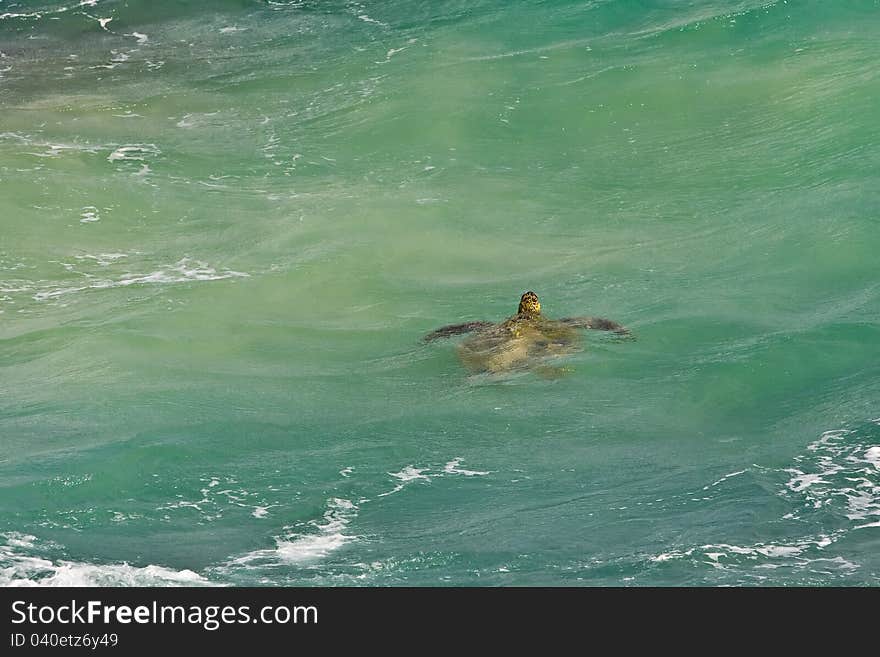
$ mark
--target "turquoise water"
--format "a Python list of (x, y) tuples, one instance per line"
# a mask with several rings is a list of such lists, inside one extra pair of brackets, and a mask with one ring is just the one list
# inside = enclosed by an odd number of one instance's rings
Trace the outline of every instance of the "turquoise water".
[[(464, 585), (876, 585), (880, 582), (880, 81), (880, 2), (556, 1), (173, 2), (60, 0), (0, 2), (0, 576), (1, 584)], [(547, 316), (607, 316), (631, 328), (635, 342), (589, 331), (585, 349), (564, 359), (568, 375), (546, 379), (530, 371), (471, 376), (457, 359), (454, 340), (423, 345), (421, 335), (447, 323), (503, 319), (530, 288), (540, 295)]]

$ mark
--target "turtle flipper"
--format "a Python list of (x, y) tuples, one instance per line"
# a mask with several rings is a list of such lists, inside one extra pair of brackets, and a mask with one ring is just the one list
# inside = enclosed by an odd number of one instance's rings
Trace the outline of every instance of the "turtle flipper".
[(493, 322), (475, 321), (473, 322), (445, 326), (429, 333), (423, 337), (423, 342), (429, 342), (438, 339), (448, 337), (486, 328), (493, 326)]
[(630, 331), (626, 328), (618, 323), (608, 319), (595, 317), (578, 317), (574, 318), (564, 318), (559, 321), (576, 328), (581, 328), (598, 330), (611, 331), (623, 336), (631, 336)]

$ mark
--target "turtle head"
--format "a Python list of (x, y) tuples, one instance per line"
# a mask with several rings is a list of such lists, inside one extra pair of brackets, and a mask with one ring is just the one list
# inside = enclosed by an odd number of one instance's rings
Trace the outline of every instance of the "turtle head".
[(528, 291), (522, 295), (519, 305), (518, 314), (540, 315), (541, 310), (541, 305), (538, 297), (533, 291)]

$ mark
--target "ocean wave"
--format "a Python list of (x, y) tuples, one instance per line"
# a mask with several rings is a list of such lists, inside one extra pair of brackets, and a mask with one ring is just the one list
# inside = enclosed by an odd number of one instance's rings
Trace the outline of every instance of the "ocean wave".
[(0, 587), (60, 587), (135, 586), (207, 586), (216, 585), (197, 573), (188, 569), (176, 570), (159, 565), (133, 566), (126, 563), (116, 564), (98, 564), (65, 560), (53, 560), (39, 555), (40, 547), (36, 536), (15, 532), (0, 535), (4, 541), (0, 546)]
[(400, 482), (394, 486), (392, 490), (378, 494), (377, 497), (384, 497), (393, 494), (402, 490), (409, 482), (413, 481), (422, 480), (430, 482), (431, 477), (422, 473), (429, 471), (428, 468), (416, 468), (412, 465), (408, 465), (398, 472), (388, 474)]
[[(111, 163), (125, 163), (130, 162), (143, 166), (146, 160), (160, 156), (162, 152), (156, 144), (142, 143), (119, 144), (115, 143), (72, 143), (45, 139), (27, 134), (12, 132), (2, 132), (0, 136), (0, 143), (7, 142), (24, 146), (29, 150), (19, 151), (23, 154), (43, 158), (58, 158), (65, 154), (95, 154), (109, 151), (106, 160)], [(90, 67), (111, 69), (129, 60), (131, 55), (125, 52), (113, 50), (109, 64)], [(119, 115), (113, 115), (117, 118), (140, 118), (140, 114), (130, 113)]]
[(12, 19), (16, 18), (39, 19), (44, 16), (62, 13), (88, 6), (95, 6), (99, 0), (80, 0), (80, 2), (73, 4), (52, 9), (47, 9), (39, 11), (25, 12), (5, 12), (0, 15), (0, 20)]
[[(809, 519), (815, 512), (828, 513), (860, 523), (880, 517), (880, 445), (864, 441), (866, 431), (840, 429), (826, 432), (808, 446), (805, 454), (795, 457), (793, 466), (784, 470), (790, 476), (785, 485), (785, 496), (798, 503), (798, 507), (788, 517), (795, 519)], [(876, 435), (870, 434), (866, 437), (876, 439)]]
[[(821, 550), (835, 542), (840, 536), (838, 532), (836, 535), (825, 535), (788, 542), (765, 543), (761, 542), (745, 546), (724, 543), (707, 544), (684, 550), (673, 550), (649, 557), (650, 562), (660, 563), (678, 559), (688, 558), (701, 561), (715, 568), (722, 569), (739, 564), (747, 564), (751, 562), (762, 561), (761, 567), (767, 567), (767, 561), (797, 559), (802, 566), (816, 560), (808, 558), (809, 552)], [(829, 560), (820, 557), (819, 560)], [(853, 564), (853, 568), (859, 567)]]
[(327, 501), (327, 507), (321, 519), (309, 521), (299, 526), (288, 528), (283, 535), (275, 537), (276, 546), (272, 548), (256, 550), (231, 560), (219, 570), (249, 569), (288, 564), (306, 564), (320, 560), (358, 538), (347, 531), (350, 523), (357, 515), (358, 506), (349, 500), (341, 498), (332, 498)]
[[(108, 155), (107, 160), (112, 163), (118, 161), (136, 161), (141, 162), (148, 157), (161, 154), (161, 152), (155, 144), (128, 144), (130, 145), (118, 146)], [(115, 62), (119, 63), (128, 57)]]
[(384, 497), (402, 491), (410, 482), (423, 481), (429, 484), (433, 479), (449, 475), (458, 475), (470, 477), (490, 475), (491, 471), (476, 471), (458, 468), (464, 459), (458, 457), (449, 461), (439, 469), (428, 467), (418, 468), (411, 464), (394, 473), (389, 472), (388, 475), (398, 481), (391, 490), (377, 494), (377, 497)]
[(443, 472), (447, 474), (456, 474), (469, 477), (476, 476), (483, 476), (491, 474), (491, 471), (477, 471), (464, 469), (458, 467), (464, 459), (461, 458), (455, 458), (444, 465)]
[[(697, 498), (706, 502), (725, 499), (725, 486), (747, 474), (753, 475), (763, 482), (773, 481), (775, 495), (788, 503), (786, 512), (774, 521), (781, 532), (788, 529), (789, 536), (777, 540), (742, 543), (722, 541), (705, 543), (691, 547), (676, 547), (646, 557), (646, 562), (655, 565), (686, 562), (699, 569), (707, 566), (716, 571), (726, 571), (737, 578), (737, 582), (768, 579), (767, 571), (786, 568), (805, 582), (827, 581), (829, 577), (843, 580), (864, 567), (850, 553), (837, 547), (865, 529), (880, 526), (880, 453), (878, 421), (859, 428), (828, 430), (807, 445), (803, 453), (794, 456), (789, 467), (767, 468), (756, 465), (730, 473), (703, 487), (702, 491), (712, 491), (712, 496)], [(716, 581), (708, 575), (706, 581)]]
[[(474, 477), (488, 475), (488, 471), (475, 471), (458, 468), (464, 459), (459, 457), (446, 462), (442, 467), (418, 467), (408, 464), (396, 472), (387, 473), (396, 483), (392, 489), (376, 495), (374, 499), (360, 498), (355, 502), (346, 498), (334, 497), (327, 500), (325, 510), (321, 517), (300, 523), (292, 527), (286, 527), (283, 533), (274, 537), (275, 547), (255, 550), (234, 558), (214, 570), (223, 577), (241, 571), (255, 571), (293, 565), (311, 569), (318, 568), (324, 560), (345, 546), (358, 541), (363, 537), (352, 531), (352, 525), (364, 505), (378, 504), (381, 499), (398, 492), (415, 482), (431, 483), (432, 479), (453, 476)], [(349, 467), (339, 471), (344, 480), (349, 478), (354, 469)], [(359, 565), (350, 566), (358, 571)], [(275, 579), (266, 579), (270, 584)], [(356, 577), (365, 576), (363, 572)]]
[[(37, 301), (45, 301), (89, 290), (117, 288), (135, 285), (159, 285), (205, 281), (213, 281), (233, 278), (250, 277), (248, 273), (230, 270), (219, 270), (200, 261), (184, 258), (173, 265), (142, 275), (125, 274), (121, 278), (113, 280), (109, 279), (92, 280), (86, 285), (67, 287), (59, 287), (37, 292), (31, 297)], [(89, 221), (96, 221), (100, 218), (96, 215), (89, 215)]]
[(155, 510), (165, 519), (169, 519), (172, 512), (183, 512), (191, 518), (194, 511), (198, 516), (198, 522), (210, 522), (220, 519), (236, 508), (250, 510), (251, 517), (260, 518), (268, 517), (270, 509), (281, 506), (280, 502), (269, 502), (265, 493), (249, 491), (239, 486), (236, 477), (206, 476), (200, 478), (198, 494), (187, 495), (183, 493), (177, 494), (175, 499), (160, 505)]
[(665, 33), (699, 28), (703, 24), (718, 21), (735, 22), (737, 17), (743, 17), (758, 12), (767, 12), (779, 4), (779, 0), (758, 0), (749, 2), (741, 2), (734, 6), (712, 7), (694, 10), (688, 14), (680, 14), (668, 20), (660, 22), (655, 22), (648, 26), (636, 30), (630, 33), (633, 37), (654, 37)]
[(0, 143), (7, 142), (23, 145), (31, 149), (46, 149), (38, 151), (30, 150), (22, 151), (23, 154), (44, 158), (56, 158), (67, 152), (95, 154), (107, 148), (103, 146), (80, 143), (72, 143), (36, 138), (30, 135), (13, 132), (1, 132), (0, 137)]

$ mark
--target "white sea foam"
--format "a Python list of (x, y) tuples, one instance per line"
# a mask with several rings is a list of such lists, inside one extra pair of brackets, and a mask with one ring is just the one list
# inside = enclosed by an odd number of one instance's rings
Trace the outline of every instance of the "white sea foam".
[(74, 258), (81, 261), (93, 261), (100, 266), (105, 267), (110, 265), (117, 260), (127, 257), (130, 254), (122, 253), (100, 253), (96, 255), (85, 254), (83, 255), (75, 255)]
[[(299, 564), (308, 565), (325, 558), (343, 546), (358, 539), (350, 530), (350, 524), (357, 516), (361, 505), (371, 503), (369, 498), (359, 498), (357, 503), (347, 499), (336, 497), (328, 500), (326, 509), (321, 518), (287, 528), (284, 534), (275, 537), (275, 548), (256, 550), (235, 558), (218, 568), (218, 572), (226, 572), (230, 570), (272, 567), (282, 564)], [(440, 469), (407, 465), (396, 472), (387, 473), (397, 484), (390, 490), (376, 495), (373, 504), (378, 504), (380, 499), (402, 490), (414, 482), (430, 482), (435, 478), (443, 478), (451, 475), (468, 476), (485, 476), (490, 472), (466, 470), (459, 467), (463, 459), (456, 458), (449, 461)], [(252, 515), (256, 517), (263, 517), (270, 506), (257, 506)], [(338, 472), (347, 479), (355, 469), (349, 466)], [(207, 499), (187, 504), (205, 504)], [(206, 489), (202, 494), (208, 497)]]
[(328, 533), (304, 536), (288, 541), (280, 541), (276, 552), (281, 560), (292, 563), (298, 563), (317, 560), (324, 558), (330, 553), (341, 547), (353, 538), (341, 533)]
[(470, 477), (490, 475), (491, 471), (480, 471), (464, 469), (459, 467), (463, 459), (459, 457), (449, 461), (437, 472), (428, 467), (418, 468), (412, 465), (408, 465), (398, 472), (394, 473), (388, 472), (390, 476), (399, 481), (391, 490), (378, 494), (377, 497), (384, 497), (402, 491), (410, 482), (422, 480), (430, 483), (435, 478), (450, 475), (458, 475)]
[(365, 22), (379, 25), (384, 27), (388, 27), (388, 24), (372, 18), (365, 13), (357, 14), (357, 18)]
[(802, 557), (804, 563), (817, 560), (805, 558), (804, 554), (809, 550), (821, 550), (836, 541), (842, 535), (840, 533), (833, 535), (823, 535), (816, 538), (806, 539), (789, 543), (760, 543), (750, 546), (743, 546), (723, 543), (715, 544), (707, 544), (694, 548), (683, 550), (674, 550), (649, 557), (652, 562), (663, 562), (687, 558), (706, 558), (715, 567), (732, 565), (743, 559), (747, 562), (757, 561), (764, 557), (771, 559), (792, 559)]
[(424, 480), (430, 482), (431, 477), (422, 473), (429, 471), (429, 468), (416, 468), (412, 465), (408, 465), (400, 471), (395, 473), (387, 473), (401, 482), (391, 490), (377, 495), (377, 497), (384, 497), (402, 491), (408, 482), (418, 480)]
[(149, 39), (148, 35), (142, 33), (136, 32), (129, 33), (125, 36), (131, 36), (137, 39), (138, 44), (143, 44), (147, 43)]
[(711, 484), (703, 487), (703, 490), (707, 490), (712, 487), (718, 486), (718, 485), (723, 483), (729, 479), (738, 476), (748, 471), (746, 470), (740, 470), (725, 475)]
[(96, 222), (100, 220), (100, 216), (97, 207), (93, 206), (87, 206), (82, 209), (80, 223), (89, 223)]
[[(693, 549), (683, 551), (677, 551), (675, 550), (650, 557), (650, 561), (655, 562), (664, 562), (689, 556), (693, 553)], [(712, 553), (711, 555), (706, 555), (716, 561), (720, 553)]]
[(412, 480), (421, 479), (430, 480), (430, 477), (421, 473), (428, 471), (428, 468), (416, 468), (409, 464), (400, 471), (396, 473), (388, 473), (389, 475), (398, 479), (404, 482), (407, 482)]
[(12, 587), (34, 586), (47, 587), (152, 586), (211, 586), (211, 582), (194, 572), (186, 569), (179, 571), (159, 566), (152, 565), (137, 567), (126, 564), (102, 565), (64, 561), (55, 563), (44, 560), (30, 560), (24, 559), (10, 569), (0, 568), (0, 585)]
[(200, 586), (213, 585), (210, 581), (190, 569), (176, 570), (159, 565), (133, 566), (126, 563), (116, 564), (98, 564), (45, 558), (34, 552), (39, 550), (37, 538), (31, 535), (11, 532), (0, 536), (0, 586), (12, 587), (45, 586), (63, 586), (80, 587), (103, 586)]
[(33, 548), (36, 540), (36, 536), (17, 532), (10, 532), (2, 535), (5, 540), (7, 546), (15, 548)]
[[(763, 469), (771, 474), (784, 473), (788, 478), (781, 483), (778, 494), (793, 503), (793, 508), (782, 515), (781, 522), (797, 521), (800, 528), (804, 522), (813, 523), (815, 516), (825, 527), (829, 513), (851, 523), (827, 533), (745, 545), (726, 543), (708, 544), (685, 549), (667, 550), (648, 559), (656, 563), (685, 559), (705, 563), (719, 570), (750, 568), (772, 569), (786, 567), (793, 571), (828, 574), (835, 570), (844, 575), (862, 567), (837, 555), (828, 555), (829, 548), (838, 543), (851, 531), (880, 526), (880, 482), (877, 475), (880, 462), (880, 445), (865, 443), (864, 434), (856, 430), (836, 430), (825, 432), (807, 446), (803, 454), (794, 457), (793, 466), (779, 470)], [(719, 485), (731, 477), (743, 474), (739, 471), (725, 476), (704, 489)], [(875, 433), (867, 432), (874, 442)]]
[(95, 6), (99, 0), (81, 0), (78, 4), (67, 6), (59, 7), (51, 10), (37, 11), (25, 13), (6, 12), (0, 15), (0, 20), (11, 18), (41, 18), (45, 15), (49, 15), (57, 13), (63, 13), (80, 7), (89, 6)]
[(118, 147), (106, 158), (110, 162), (114, 162), (124, 160), (144, 161), (147, 157), (160, 154), (161, 152), (155, 144), (132, 144)]
[(216, 116), (221, 113), (218, 110), (213, 112), (195, 113), (186, 113), (175, 124), (177, 127), (187, 129), (200, 126), (206, 123), (206, 119)]
[[(807, 454), (794, 458), (797, 467), (784, 470), (792, 476), (786, 484), (787, 489), (800, 496), (806, 510), (819, 509), (836, 511), (850, 520), (863, 520), (880, 515), (880, 481), (877, 476), (880, 465), (880, 446), (874, 445), (867, 446), (858, 440), (860, 434), (851, 430), (836, 430), (826, 432), (807, 447)], [(791, 518), (801, 518), (805, 512), (796, 509)]]
[(760, 546), (755, 548), (755, 552), (770, 557), (776, 557), (785, 558), (797, 556), (803, 552), (804, 548), (800, 546), (769, 545), (767, 546)]
[(78, 152), (95, 153), (99, 151), (102, 147), (77, 144), (72, 144), (52, 142), (45, 142), (33, 140), (6, 132), (5, 135), (0, 135), (0, 139), (7, 135), (7, 138), (18, 137), (24, 143), (28, 145), (48, 149), (43, 152), (33, 152), (29, 151), (25, 154), (43, 158), (55, 158), (60, 156), (67, 151)]
[(263, 494), (247, 490), (241, 487), (235, 477), (206, 475), (199, 479), (201, 484), (196, 495), (194, 491), (175, 494), (175, 498), (156, 507), (156, 511), (163, 512), (166, 519), (171, 517), (170, 512), (180, 513), (191, 518), (195, 514), (201, 522), (213, 522), (225, 516), (236, 508), (247, 509), (252, 517), (259, 518), (268, 517), (271, 509), (282, 505), (278, 503), (268, 503)]
[(456, 458), (445, 464), (443, 471), (448, 474), (457, 474), (470, 477), (473, 476), (484, 476), (492, 473), (489, 471), (476, 471), (464, 469), (458, 467), (463, 459), (461, 458)]
[(327, 508), (321, 520), (311, 521), (300, 527), (291, 528), (284, 534), (275, 538), (276, 548), (257, 550), (246, 554), (231, 561), (222, 569), (249, 568), (282, 564), (305, 564), (322, 559), (358, 537), (347, 533), (348, 524), (357, 516), (358, 506), (349, 500), (341, 498), (331, 498), (327, 503)]
[(80, 12), (85, 16), (93, 20), (97, 21), (102, 29), (109, 32), (107, 25), (114, 19), (111, 17), (100, 17), (94, 16), (85, 12)]
[(184, 258), (174, 265), (143, 275), (127, 274), (116, 280), (90, 280), (88, 285), (52, 289), (39, 292), (32, 296), (35, 301), (44, 301), (88, 290), (116, 288), (138, 285), (174, 284), (201, 281), (213, 281), (239, 277), (249, 277), (248, 273), (229, 270), (220, 271), (199, 261), (194, 261), (188, 258)]

